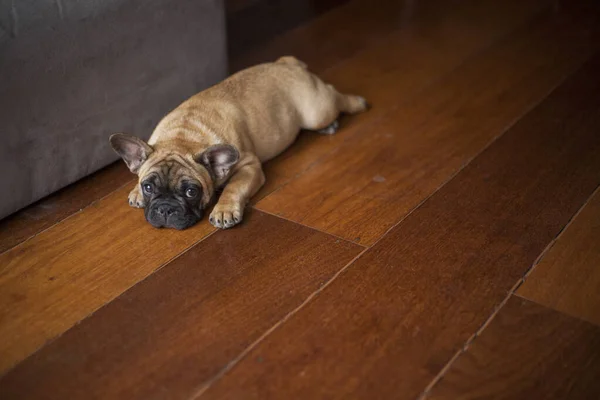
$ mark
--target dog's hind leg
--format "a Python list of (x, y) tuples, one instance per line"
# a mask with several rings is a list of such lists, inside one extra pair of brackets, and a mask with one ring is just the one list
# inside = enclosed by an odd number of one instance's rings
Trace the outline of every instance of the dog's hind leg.
[(312, 130), (325, 134), (333, 134), (338, 130), (339, 126), (337, 119), (340, 113), (353, 114), (361, 112), (366, 110), (368, 106), (366, 101), (363, 97), (339, 93), (331, 84), (326, 84), (321, 81), (315, 75), (315, 86), (316, 90), (314, 94), (315, 101), (310, 103), (304, 110), (302, 128)]
[(331, 124), (324, 128), (323, 128), (316, 131), (323, 134), (330, 135), (336, 133), (339, 128), (339, 123), (336, 118)]
[[(356, 95), (342, 94), (336, 91), (336, 105), (339, 112), (350, 114), (354, 114), (362, 112), (368, 110), (368, 104), (365, 98)], [(335, 89), (332, 87), (333, 91)]]

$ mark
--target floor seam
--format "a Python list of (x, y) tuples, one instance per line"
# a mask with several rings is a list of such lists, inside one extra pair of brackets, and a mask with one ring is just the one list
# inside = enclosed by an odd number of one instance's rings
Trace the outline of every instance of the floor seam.
[(513, 296), (534, 304), (540, 307), (542, 307), (548, 310), (562, 315), (566, 317), (595, 326), (595, 327), (600, 328), (600, 324), (596, 322), (583, 318), (555, 308), (546, 304), (541, 303), (534, 299), (529, 298), (515, 292)]
[(535, 268), (539, 264), (549, 251), (580, 214), (595, 195), (600, 192), (600, 185), (598, 185), (582, 205), (571, 217), (559, 232), (548, 243), (537, 257), (530, 267), (526, 270), (523, 276), (514, 284), (505, 297), (494, 309), (490, 315), (471, 337), (468, 338), (463, 346), (454, 355), (426, 387), (423, 392), (419, 395), (418, 400), (425, 400), (432, 390), (441, 380), (448, 370), (452, 367), (456, 360), (466, 352), (475, 340), (479, 337), (509, 300), (515, 296), (571, 317), (591, 324), (598, 327), (597, 324), (569, 314), (567, 314), (546, 305), (538, 303), (536, 301), (515, 293)]
[(242, 351), (214, 376), (202, 384), (187, 400), (195, 400), (204, 394), (213, 384), (219, 380), (231, 370), (272, 333), (303, 309), (307, 305), (316, 297), (336, 280), (342, 274), (346, 271), (364, 254), (370, 249), (366, 247), (343, 267), (339, 270), (324, 284), (312, 293), (299, 305), (283, 317), (266, 331), (257, 339)]
[(486, 319), (481, 327), (470, 337), (467, 340), (463, 345), (453, 356), (427, 386), (417, 399), (422, 400), (426, 399), (429, 395), (431, 391), (443, 377), (449, 369), (453, 366), (457, 359), (464, 354), (475, 340), (487, 327), (512, 296), (512, 291), (516, 286), (515, 284), (507, 296), (495, 307), (490, 316)]
[[(573, 215), (569, 220), (563, 227), (554, 237), (544, 249), (536, 259), (532, 265), (518, 282), (518, 286), (516, 290), (521, 286), (554, 245), (563, 235), (590, 202), (592, 198), (596, 195), (600, 193), (600, 183), (596, 188), (577, 211)], [(536, 301), (523, 296), (518, 296), (526, 299), (532, 301)]]
[(0, 374), (0, 379), (40, 351), (60, 338), (76, 326), (82, 323), (107, 306), (116, 301), (135, 287), (148, 279), (177, 259), (186, 253), (194, 247), (219, 231), (219, 229), (215, 229), (200, 239), (194, 242), (184, 249), (160, 265), (143, 278), (124, 290), (112, 299), (106, 302), (77, 321), (58, 335), (47, 340), (39, 347), (32, 352), (26, 357), (15, 364)]
[[(22, 241), (9, 248), (0, 253), (0, 257), (1, 256), (8, 252), (13, 250), (22, 245), (26, 243), (37, 236), (44, 233), (49, 230), (69, 219), (83, 212), (92, 206), (96, 204), (134, 182), (135, 179), (132, 179), (119, 186), (113, 190), (98, 198), (76, 211), (53, 223), (47, 227), (39, 231), (28, 237)], [(89, 175), (82, 178), (82, 180), (90, 177)], [(73, 183), (76, 184), (77, 182)]]
[(269, 215), (274, 217), (309, 229), (313, 231), (321, 233), (332, 237), (336, 239), (345, 241), (345, 242), (364, 248), (362, 249), (367, 249), (371, 247), (366, 245), (361, 244), (337, 235), (302, 223), (297, 221), (292, 220), (282, 216), (275, 214), (271, 212), (262, 210), (263, 209), (258, 209), (253, 206), (251, 208), (255, 211)]

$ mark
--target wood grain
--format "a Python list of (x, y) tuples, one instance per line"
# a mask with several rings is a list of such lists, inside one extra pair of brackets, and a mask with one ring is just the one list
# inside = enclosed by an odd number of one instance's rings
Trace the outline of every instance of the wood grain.
[(301, 303), (361, 251), (361, 247), (304, 227), (254, 211), (240, 228), (214, 234), (136, 286), (15, 368), (0, 380), (0, 391), (2, 399), (156, 399), (160, 398), (187, 399), (269, 328)]
[[(405, 8), (398, 12), (386, 4), (386, 15), (403, 15), (397, 22), (399, 29), (381, 38), (364, 50), (342, 62), (332, 63), (331, 67), (321, 72), (319, 63), (312, 63), (321, 43), (316, 43), (316, 53), (305, 53), (311, 70), (319, 72), (322, 78), (335, 85), (341, 92), (356, 93), (366, 97), (373, 106), (368, 112), (350, 117), (342, 117), (342, 127), (336, 135), (320, 135), (310, 132), (303, 133), (295, 144), (274, 160), (265, 165), (267, 183), (253, 200), (253, 204), (301, 174), (327, 156), (338, 150), (343, 143), (360, 133), (370, 135), (376, 123), (385, 115), (389, 115), (400, 106), (409, 102), (419, 93), (436, 82), (470, 57), (548, 8), (549, 2), (536, 0), (520, 2), (514, 1), (497, 2), (493, 1), (473, 2), (449, 2), (417, 3), (416, 9), (406, 9), (409, 3), (404, 3)], [(355, 17), (363, 22), (374, 17), (367, 13), (365, 17)], [(293, 46), (291, 54), (305, 54)], [(343, 15), (340, 7), (331, 17)], [(348, 24), (344, 18), (339, 24)], [(307, 33), (303, 43), (311, 36)]]
[(600, 189), (595, 194), (544, 257), (517, 291), (519, 295), (527, 298), (570, 315), (581, 318), (600, 325)]
[(206, 220), (187, 231), (163, 230), (155, 229), (145, 221), (142, 210), (134, 210), (127, 205), (127, 197), (130, 187), (124, 187), (44, 232), (0, 255), (0, 361), (0, 373), (15, 365), (47, 342), (65, 331), (120, 294), (214, 230)]
[[(549, 14), (509, 36), (502, 41), (463, 65), (438, 84), (430, 87), (377, 123), (358, 124), (359, 132), (307, 171), (257, 203), (257, 208), (312, 227), (367, 245), (372, 244), (412, 209), (433, 192), (494, 139), (501, 134), (583, 62), (598, 46), (597, 14), (585, 15), (579, 9), (559, 14)], [(406, 82), (419, 82), (419, 77), (409, 75), (407, 81), (395, 81), (388, 76), (380, 84), (385, 106), (396, 93), (405, 93)]]
[(134, 177), (122, 161), (111, 165), (81, 180), (0, 221), (0, 253), (5, 251), (15, 246), (72, 214), (86, 207), (95, 201), (116, 190), (128, 182), (133, 182)]
[(200, 397), (208, 399), (277, 399), (282, 398), (345, 399), (389, 398), (414, 399), (482, 324), (547, 245), (560, 231), (600, 183), (600, 137), (597, 133), (600, 126), (600, 74), (600, 55), (595, 57), (512, 128), (357, 260), (315, 298), (264, 340)]
[(512, 297), (464, 354), (460, 356), (426, 398), (433, 400), (479, 399), (483, 400), (502, 399), (600, 399), (600, 328), (586, 322), (573, 318), (518, 297)]

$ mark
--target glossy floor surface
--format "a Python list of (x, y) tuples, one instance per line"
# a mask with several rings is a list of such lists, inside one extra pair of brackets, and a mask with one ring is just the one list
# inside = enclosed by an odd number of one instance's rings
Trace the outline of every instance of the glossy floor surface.
[(600, 399), (600, 30), (600, 4), (594, 1), (506, 0), (343, 1), (312, 2), (296, 0), (288, 2), (230, 1), (231, 71), (292, 53), (340, 91), (364, 95), (373, 106), (366, 114), (341, 118), (341, 129), (332, 137), (305, 131), (289, 150), (265, 166), (267, 184), (251, 202), (243, 225), (219, 232), (206, 221), (186, 231), (156, 230), (144, 221), (142, 211), (129, 208), (126, 199), (134, 178), (119, 162), (0, 222), (0, 399)]

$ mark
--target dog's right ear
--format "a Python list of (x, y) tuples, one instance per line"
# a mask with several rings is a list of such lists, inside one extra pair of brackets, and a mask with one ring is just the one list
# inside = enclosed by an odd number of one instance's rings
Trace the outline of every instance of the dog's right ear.
[(131, 172), (137, 173), (141, 165), (146, 161), (148, 157), (153, 151), (152, 147), (142, 140), (131, 135), (120, 133), (110, 135), (110, 143), (115, 152), (120, 155), (127, 165)]
[(201, 153), (194, 156), (195, 161), (203, 165), (218, 179), (223, 179), (228, 175), (231, 169), (240, 159), (240, 154), (236, 148), (227, 144), (218, 144), (210, 147)]

